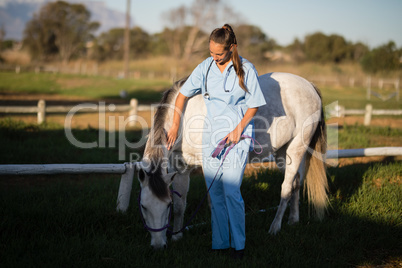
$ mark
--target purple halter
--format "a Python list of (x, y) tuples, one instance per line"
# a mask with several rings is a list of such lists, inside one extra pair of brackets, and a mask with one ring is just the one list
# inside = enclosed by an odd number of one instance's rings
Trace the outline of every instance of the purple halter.
[[(168, 221), (168, 223), (164, 226), (160, 228), (152, 228), (147, 225), (144, 218), (141, 208), (141, 187), (140, 190), (138, 198), (138, 204), (140, 213), (144, 228), (149, 231), (154, 232), (160, 232), (166, 230), (164, 229), (168, 229), (168, 231), (171, 232), (168, 228), (171, 227), (170, 224), (172, 213), (173, 208), (172, 203), (169, 205), (170, 207)], [(177, 196), (181, 197), (181, 193), (180, 195), (177, 191), (171, 190), (171, 193), (174, 194), (179, 195)]]

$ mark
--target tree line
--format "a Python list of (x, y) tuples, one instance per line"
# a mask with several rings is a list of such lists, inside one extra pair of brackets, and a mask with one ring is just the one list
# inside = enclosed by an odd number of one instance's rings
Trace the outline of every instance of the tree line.
[[(397, 48), (393, 41), (371, 50), (361, 42), (354, 43), (337, 34), (328, 35), (318, 32), (305, 36), (303, 40), (295, 39), (292, 44), (285, 47), (279, 46), (274, 39), (267, 36), (259, 27), (241, 22), (241, 14), (236, 14), (221, 0), (194, 0), (190, 6), (182, 6), (168, 11), (162, 15), (167, 26), (161, 33), (150, 34), (139, 27), (130, 28), (130, 58), (135, 59), (161, 55), (168, 55), (181, 59), (189, 59), (195, 56), (207, 56), (209, 31), (215, 26), (231, 19), (231, 23), (235, 26), (240, 52), (243, 56), (253, 61), (269, 61), (273, 59), (268, 56), (274, 51), (281, 51), (290, 56), (290, 61), (299, 62), (311, 61), (325, 63), (359, 62), (364, 71), (371, 73), (401, 69), (402, 48)], [(76, 58), (84, 57), (98, 61), (117, 60), (123, 60), (124, 28), (114, 28), (95, 37), (95, 32), (99, 27), (101, 23), (91, 21), (91, 14), (83, 4), (72, 4), (62, 1), (48, 3), (41, 8), (26, 25), (23, 43), (34, 60), (42, 62), (58, 60), (66, 62)]]

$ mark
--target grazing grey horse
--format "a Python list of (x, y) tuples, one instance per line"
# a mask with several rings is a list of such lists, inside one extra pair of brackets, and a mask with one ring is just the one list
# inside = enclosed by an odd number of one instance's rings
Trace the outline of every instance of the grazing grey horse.
[[(321, 96), (319, 91), (313, 84), (298, 76), (286, 73), (269, 73), (259, 77), (260, 84), (266, 100), (266, 105), (259, 108), (255, 118), (255, 140), (262, 145), (262, 153), (258, 155), (252, 151), (249, 156), (249, 163), (262, 162), (272, 154), (279, 168), (284, 174), (284, 179), (281, 190), (281, 200), (275, 217), (268, 232), (275, 234), (280, 231), (283, 215), (290, 201), (290, 215), (288, 223), (293, 224), (299, 222), (299, 195), (300, 183), (304, 177), (309, 200), (313, 205), (315, 214), (319, 219), (323, 218), (328, 201), (327, 193), (328, 187), (325, 167), (326, 135)], [(155, 248), (163, 248), (167, 245), (166, 233), (170, 226), (170, 217), (174, 216), (172, 240), (176, 240), (182, 237), (182, 227), (191, 170), (195, 166), (202, 166), (202, 134), (204, 118), (206, 109), (202, 95), (197, 95), (189, 99), (185, 108), (178, 139), (174, 147), (169, 152), (166, 148), (166, 132), (171, 128), (175, 99), (185, 79), (175, 82), (172, 88), (165, 92), (162, 100), (154, 116), (154, 122), (146, 145), (143, 160), (136, 164), (141, 190), (139, 199), (144, 224), (151, 233), (151, 246)], [(173, 182), (173, 187), (180, 195), (173, 194), (168, 188)]]

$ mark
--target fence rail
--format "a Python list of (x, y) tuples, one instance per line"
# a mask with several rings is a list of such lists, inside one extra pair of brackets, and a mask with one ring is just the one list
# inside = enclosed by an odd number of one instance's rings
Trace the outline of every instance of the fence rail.
[[(98, 174), (124, 174), (129, 166), (135, 162), (128, 162), (130, 163), (112, 164), (18, 164), (0, 165), (0, 175), (29, 175), (52, 174), (91, 174), (89, 173)], [(373, 148), (347, 149), (337, 150), (329, 150), (327, 153), (327, 159), (362, 157), (383, 156), (402, 156), (402, 147), (375, 147)], [(274, 160), (274, 158), (265, 158), (264, 161), (269, 162)]]
[[(96, 105), (92, 103), (84, 103), (74, 106), (47, 106), (45, 100), (39, 100), (37, 106), (0, 106), (0, 113), (13, 114), (37, 114), (38, 118), (38, 124), (44, 123), (46, 120), (46, 115), (53, 113), (66, 113), (66, 114), (75, 109), (75, 113), (84, 113), (107, 112), (128, 112), (130, 116), (135, 116), (138, 112), (145, 111), (151, 111), (152, 109), (150, 105), (139, 105), (137, 99), (131, 99), (130, 104), (122, 105), (116, 105), (112, 104), (108, 105)], [(381, 110), (373, 109), (372, 104), (367, 104), (365, 109), (345, 109), (345, 107), (338, 105), (330, 112), (330, 116), (341, 117), (352, 115), (364, 115), (365, 117), (364, 125), (370, 125), (372, 115), (402, 115), (402, 110)], [(129, 124), (135, 124), (135, 121), (130, 121)], [(112, 110), (109, 105), (114, 105)], [(77, 109), (78, 105), (80, 109)]]
[[(29, 175), (52, 174), (89, 174), (93, 173), (116, 174), (121, 174), (122, 176), (120, 182), (117, 200), (117, 211), (125, 212), (128, 208), (130, 200), (133, 180), (135, 169), (135, 165), (134, 161), (129, 163), (117, 164), (45, 164), (39, 165), (35, 164), (27, 165), (0, 165), (0, 175)], [(350, 149), (346, 150), (331, 150), (327, 152), (327, 158), (347, 158), (354, 157), (377, 156), (398, 156), (402, 155), (402, 147), (379, 147), (375, 148)], [(272, 157), (271, 159), (265, 161), (273, 161)]]
[(151, 111), (151, 105), (138, 105), (138, 99), (131, 99), (130, 104), (124, 105), (118, 105), (110, 104), (114, 106), (106, 105), (98, 105), (91, 103), (84, 103), (73, 106), (47, 106), (45, 100), (39, 100), (37, 106), (0, 106), (0, 113), (13, 114), (37, 114), (38, 120), (38, 124), (44, 123), (46, 120), (46, 115), (52, 113), (68, 113), (74, 110), (74, 113), (85, 113), (108, 112), (128, 112), (130, 116), (135, 116), (140, 111)]
[(124, 174), (126, 171), (126, 164), (30, 164), (22, 165), (16, 164), (18, 165), (0, 165), (0, 175), (44, 175), (57, 174), (92, 174), (90, 173), (98, 174), (102, 173), (111, 174)]
[(329, 111), (330, 116), (340, 117), (344, 117), (347, 115), (364, 115), (364, 124), (365, 126), (369, 126), (371, 122), (372, 115), (402, 115), (402, 110), (374, 110), (372, 105), (371, 104), (367, 104), (365, 108), (366, 109), (345, 109), (345, 107), (338, 105), (331, 111)]

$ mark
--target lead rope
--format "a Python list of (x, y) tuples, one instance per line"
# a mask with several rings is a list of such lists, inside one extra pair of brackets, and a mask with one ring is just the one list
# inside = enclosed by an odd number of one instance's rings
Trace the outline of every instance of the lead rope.
[[(189, 226), (190, 222), (194, 219), (196, 215), (199, 211), (207, 196), (212, 186), (215, 181), (218, 174), (223, 164), (229, 151), (237, 144), (233, 143), (226, 144), (226, 139), (225, 139), (220, 142), (212, 154), (212, 157), (215, 158), (226, 148), (227, 148), (224, 155), (223, 155), (220, 166), (219, 166), (215, 175), (203, 198), (190, 218), (180, 230), (175, 232), (172, 231), (167, 228), (167, 231), (173, 235), (175, 235), (183, 231)], [(243, 134), (240, 140), (245, 140), (243, 139), (250, 138), (251, 140), (253, 145), (253, 149), (256, 154), (261, 154), (263, 150), (261, 144), (256, 141), (253, 137)], [(254, 150), (255, 142), (259, 145), (261, 150), (258, 152)], [(169, 224), (169, 222), (167, 226), (171, 226)]]

